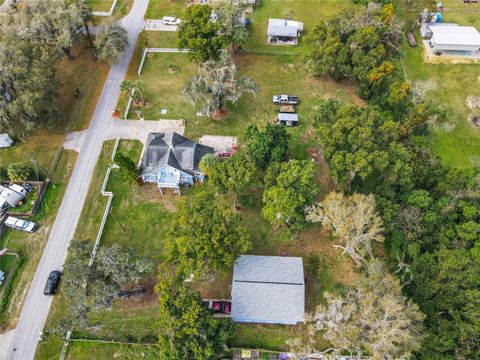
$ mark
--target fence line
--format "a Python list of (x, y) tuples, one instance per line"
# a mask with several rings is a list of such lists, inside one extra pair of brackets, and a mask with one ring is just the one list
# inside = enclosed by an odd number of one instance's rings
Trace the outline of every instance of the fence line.
[[(106, 189), (112, 169), (116, 166), (114, 164), (108, 166), (102, 185), (100, 192), (102, 196), (108, 197), (107, 204), (105, 208), (101, 223), (98, 231), (96, 239), (90, 258), (89, 263), (89, 267), (92, 266), (97, 252), (103, 232), (106, 221), (110, 212), (112, 200), (113, 200), (113, 193), (105, 190)], [(71, 335), (71, 330), (69, 330), (66, 337), (63, 345), (61, 354), (59, 359), (64, 360), (66, 355)], [(114, 161), (115, 155), (119, 146), (120, 138), (117, 137), (112, 151), (111, 158), (112, 162)], [(82, 287), (86, 287), (87, 284), (86, 279)]]
[[(124, 115), (124, 116), (125, 121), (128, 117), (128, 114), (132, 103), (133, 101), (133, 97), (135, 94), (135, 89), (133, 89), (132, 92), (132, 96), (129, 97)], [(113, 159), (112, 160), (113, 162)]]
[(168, 48), (145, 48), (142, 57), (142, 59), (137, 72), (139, 76), (141, 75), (146, 57), (148, 53), (184, 53), (188, 52), (188, 49)]
[(107, 12), (98, 11), (94, 11), (92, 12), (93, 16), (107, 17), (112, 16), (114, 9), (116, 6), (118, 0), (113, 0), (113, 2), (111, 6), (109, 11)]

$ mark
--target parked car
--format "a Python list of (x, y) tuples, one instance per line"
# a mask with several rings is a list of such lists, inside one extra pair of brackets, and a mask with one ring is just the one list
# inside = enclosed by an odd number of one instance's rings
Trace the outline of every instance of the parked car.
[(49, 274), (44, 290), (44, 295), (53, 295), (56, 293), (60, 280), (61, 276), (61, 272), (56, 270), (54, 270)]
[(293, 105), (281, 105), (279, 111), (281, 113), (295, 113), (296, 111), (295, 106)]
[(179, 25), (181, 22), (181, 20), (173, 16), (164, 16), (162, 20), (163, 24), (166, 25)]
[(299, 103), (299, 99), (297, 96), (283, 95), (276, 95), (274, 96), (273, 97), (273, 103), (277, 105), (282, 104), (292, 105), (296, 105)]
[(201, 302), (203, 306), (209, 309), (213, 312), (219, 314), (230, 314), (231, 312), (231, 301), (227, 300), (205, 300)]
[(26, 220), (10, 216), (6, 219), (5, 224), (6, 226), (11, 228), (29, 233), (33, 233), (37, 228), (38, 226), (36, 223)]

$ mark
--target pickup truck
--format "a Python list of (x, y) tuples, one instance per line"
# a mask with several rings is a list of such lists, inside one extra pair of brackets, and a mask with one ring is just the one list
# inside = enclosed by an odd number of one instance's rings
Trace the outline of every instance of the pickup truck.
[(276, 105), (282, 104), (285, 105), (297, 105), (299, 101), (298, 97), (297, 96), (283, 95), (276, 95), (274, 96), (273, 97), (273, 103)]
[(11, 216), (10, 216), (6, 219), (5, 224), (6, 226), (11, 228), (29, 233), (33, 233), (37, 228), (38, 227), (36, 223), (27, 220), (21, 219)]

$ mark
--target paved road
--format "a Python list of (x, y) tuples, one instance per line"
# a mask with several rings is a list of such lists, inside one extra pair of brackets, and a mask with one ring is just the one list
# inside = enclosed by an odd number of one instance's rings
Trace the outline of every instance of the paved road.
[(105, 132), (110, 125), (112, 112), (115, 107), (120, 91), (120, 83), (124, 79), (133, 52), (137, 37), (143, 26), (143, 19), (149, 0), (135, 0), (130, 13), (120, 22), (128, 30), (129, 38), (129, 45), (117, 64), (112, 66), (92, 118), (85, 141), (83, 144), (57, 215), (25, 301), (13, 339), (7, 351), (7, 359), (29, 360), (34, 358), (39, 335), (43, 328), (48, 315), (52, 299), (43, 295), (43, 287), (50, 271), (61, 268), (65, 259), (70, 241), (74, 234), (88, 190), (91, 177), (102, 147)]

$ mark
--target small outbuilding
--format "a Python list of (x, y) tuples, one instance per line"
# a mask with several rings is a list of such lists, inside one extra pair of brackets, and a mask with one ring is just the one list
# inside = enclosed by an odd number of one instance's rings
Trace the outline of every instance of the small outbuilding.
[(277, 116), (276, 120), (277, 124), (280, 124), (291, 127), (292, 126), (296, 126), (298, 123), (298, 114), (294, 113), (279, 113)]
[(304, 321), (305, 303), (305, 289), (302, 257), (265, 256), (242, 255), (235, 261), (233, 273), (232, 294), (232, 320), (238, 322), (262, 323), (294, 325)]
[(12, 146), (14, 143), (13, 139), (6, 133), (2, 133), (4, 134), (0, 134), (0, 148), (4, 148)]
[(12, 184), (8, 186), (10, 187), (5, 187), (0, 185), (0, 211), (9, 207), (14, 207), (18, 205), (22, 201), (27, 197), (27, 191), (23, 187), (16, 184)]
[(429, 44), (433, 50), (442, 51), (471, 52), (476, 52), (480, 50), (480, 34), (477, 29), (471, 26), (457, 26), (453, 25), (451, 26), (429, 26), (432, 34)]
[(269, 19), (267, 34), (268, 36), (268, 44), (298, 45), (298, 39), (303, 31), (303, 23), (296, 21), (280, 19)]

